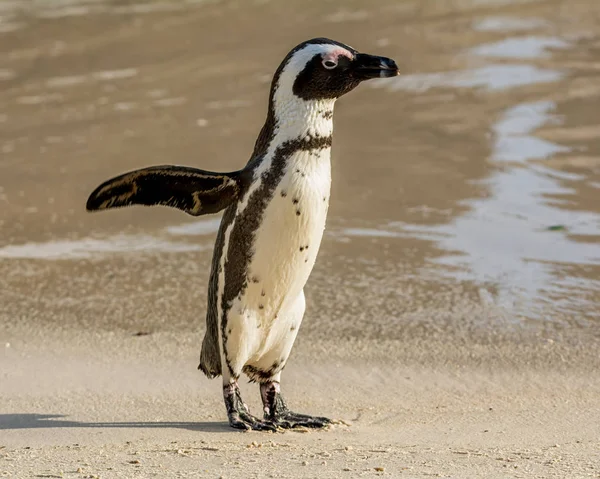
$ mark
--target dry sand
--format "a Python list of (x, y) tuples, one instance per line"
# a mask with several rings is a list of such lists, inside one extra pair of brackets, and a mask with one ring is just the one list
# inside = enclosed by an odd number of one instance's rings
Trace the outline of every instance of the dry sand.
[[(599, 75), (598, 2), (397, 1), (297, 2), (77, 2), (0, 2), (0, 477), (207, 477), (211, 478), (286, 477), (600, 478), (600, 208)], [(233, 170), (245, 162), (265, 113), (269, 77), (284, 54), (298, 41), (324, 34), (366, 51), (396, 58), (404, 71), (397, 83), (364, 85), (338, 104), (333, 155), (334, 179), (328, 231), (307, 289), (307, 314), (283, 378), (283, 390), (292, 409), (343, 420), (324, 432), (241, 433), (228, 428), (218, 380), (208, 381), (196, 369), (205, 312), (207, 280), (216, 220), (197, 221), (173, 210), (134, 208), (92, 216), (83, 211), (87, 194), (104, 178), (149, 164), (179, 163), (217, 170)], [(242, 385), (245, 399), (256, 414), (260, 401), (256, 385)]]
[[(600, 458), (598, 427), (600, 420), (597, 343), (594, 351), (578, 350), (581, 345), (537, 339), (519, 347), (502, 342), (470, 341), (466, 344), (458, 338), (416, 341), (419, 347), (430, 351), (419, 360), (408, 359), (415, 344), (384, 343), (379, 341), (310, 345), (301, 340), (284, 377), (288, 400), (297, 410), (325, 414), (348, 422), (320, 432), (242, 433), (231, 430), (226, 423), (218, 381), (207, 381), (195, 369), (197, 342), (193, 335), (159, 333), (140, 337), (122, 333), (37, 334), (31, 331), (26, 340), (17, 340), (5, 349), (2, 361), (1, 473), (10, 477), (335, 477), (519, 477), (560, 478), (599, 477)], [(254, 411), (259, 411), (257, 386), (244, 386), (245, 397)], [(382, 347), (381, 356), (371, 354)]]

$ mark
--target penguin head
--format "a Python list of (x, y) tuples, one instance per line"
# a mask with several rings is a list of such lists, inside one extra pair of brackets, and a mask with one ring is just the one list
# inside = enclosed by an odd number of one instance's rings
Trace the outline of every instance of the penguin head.
[(398, 68), (395, 62), (388, 58), (361, 53), (349, 46), (326, 38), (317, 38), (303, 42), (290, 51), (278, 69), (273, 80), (273, 89), (285, 94), (291, 94), (305, 101), (329, 99), (336, 99), (357, 87), (362, 81), (374, 78), (384, 78), (398, 75)]

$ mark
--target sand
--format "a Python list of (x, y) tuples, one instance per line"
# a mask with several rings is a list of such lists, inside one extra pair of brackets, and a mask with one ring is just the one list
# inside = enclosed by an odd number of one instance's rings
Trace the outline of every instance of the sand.
[[(324, 414), (343, 421), (327, 430), (277, 433), (237, 432), (228, 427), (220, 395), (220, 382), (205, 380), (195, 369), (196, 345), (188, 335), (162, 333), (140, 336), (120, 333), (58, 335), (47, 332), (38, 347), (22, 339), (5, 346), (2, 359), (1, 474), (10, 477), (303, 477), (519, 477), (560, 478), (598, 477), (600, 473), (600, 442), (598, 438), (600, 381), (596, 351), (577, 351), (577, 345), (538, 340), (527, 349), (506, 344), (467, 346), (449, 336), (448, 341), (419, 341), (419, 348), (430, 348), (429, 357), (415, 361), (405, 351), (416, 346), (371, 342), (330, 345), (335, 354), (316, 350), (301, 340), (286, 371), (284, 387), (289, 403), (300, 411)], [(244, 384), (243, 391), (252, 410), (259, 411), (257, 386)], [(368, 356), (382, 346), (386, 360)]]
[[(121, 478), (125, 477), (290, 478), (368, 477), (429, 478), (600, 478), (600, 231), (598, 113), (600, 105), (597, 2), (380, 1), (320, 2), (78, 2), (0, 2), (0, 477)], [(292, 409), (339, 419), (328, 431), (236, 432), (227, 426), (219, 380), (208, 381), (196, 368), (204, 325), (207, 281), (218, 218), (194, 219), (174, 210), (133, 208), (93, 215), (83, 211), (88, 192), (109, 177), (144, 165), (174, 163), (224, 171), (243, 166), (265, 113), (270, 75), (287, 50), (304, 39), (325, 34), (365, 51), (397, 58), (403, 74), (394, 82), (365, 84), (338, 103), (333, 151), (333, 187), (327, 232), (307, 289), (307, 313), (283, 378), (283, 391)], [(261, 411), (257, 385), (242, 384), (243, 396), (256, 415)]]

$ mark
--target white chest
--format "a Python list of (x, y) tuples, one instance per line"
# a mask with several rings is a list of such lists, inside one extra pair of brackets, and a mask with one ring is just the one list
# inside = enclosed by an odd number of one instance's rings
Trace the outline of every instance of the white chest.
[(254, 249), (249, 269), (249, 284), (245, 295), (248, 308), (258, 307), (264, 320), (268, 322), (286, 308), (288, 302), (293, 301), (302, 290), (313, 268), (324, 231), (329, 201), (331, 179), (330, 162), (330, 148), (321, 150), (298, 151), (288, 161), (284, 175), (263, 214), (261, 225), (255, 236)]
[[(241, 367), (247, 363), (266, 370), (274, 368), (273, 364), (284, 364), (293, 343), (304, 312), (304, 300), (303, 289), (314, 266), (324, 231), (329, 201), (331, 180), (330, 154), (333, 100), (305, 101), (292, 95), (285, 96), (278, 89), (273, 98), (278, 114), (274, 134), (264, 156), (253, 173), (253, 183), (238, 204), (236, 215), (244, 220), (239, 225), (251, 224), (244, 215), (258, 214), (258, 228), (239, 233), (251, 238), (251, 245), (234, 236), (231, 249), (228, 245), (231, 232), (237, 223), (233, 223), (224, 233), (225, 250), (229, 254), (221, 258), (221, 270), (219, 278), (219, 292), (229, 263), (235, 258), (249, 258), (244, 265), (241, 292), (228, 305), (225, 346), (230, 361)], [(269, 192), (265, 206), (256, 209), (255, 195), (264, 194), (265, 190)], [(279, 157), (291, 144), (297, 147), (289, 156)], [(277, 169), (284, 159), (283, 170)], [(236, 252), (236, 246), (245, 250)]]

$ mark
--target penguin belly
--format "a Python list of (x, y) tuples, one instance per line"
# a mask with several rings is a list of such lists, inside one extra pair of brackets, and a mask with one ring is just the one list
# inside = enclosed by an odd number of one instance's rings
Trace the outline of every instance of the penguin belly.
[(263, 213), (260, 226), (255, 233), (252, 257), (247, 270), (247, 286), (243, 293), (234, 300), (228, 313), (225, 345), (227, 358), (234, 371), (244, 370), (251, 378), (257, 379), (275, 374), (283, 368), (293, 344), (304, 313), (305, 304), (303, 290), (314, 265), (325, 227), (329, 199), (331, 178), (329, 155), (330, 149), (317, 152), (301, 151), (296, 153), (288, 160), (286, 170)]

